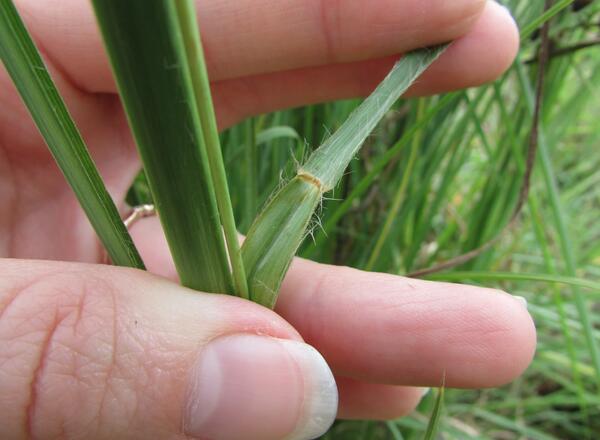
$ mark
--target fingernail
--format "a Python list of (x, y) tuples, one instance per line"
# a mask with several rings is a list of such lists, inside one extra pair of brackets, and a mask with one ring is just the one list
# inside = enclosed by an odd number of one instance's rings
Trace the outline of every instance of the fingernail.
[(496, 2), (496, 3), (512, 20), (516, 25), (516, 20), (510, 9), (502, 3)]
[(514, 295), (513, 294), (513, 298), (519, 302), (525, 309), (528, 309), (528, 302), (526, 298), (522, 296)]
[(323, 357), (312, 347), (300, 342), (246, 334), (224, 336), (210, 342), (201, 352), (191, 371), (184, 409), (184, 431), (189, 436), (214, 440), (256, 439), (261, 440), (309, 440), (324, 434), (334, 421), (337, 412), (338, 394), (333, 376)]
[(431, 388), (429, 387), (425, 387), (427, 388), (422, 388), (421, 397), (422, 398), (426, 397), (430, 392)]

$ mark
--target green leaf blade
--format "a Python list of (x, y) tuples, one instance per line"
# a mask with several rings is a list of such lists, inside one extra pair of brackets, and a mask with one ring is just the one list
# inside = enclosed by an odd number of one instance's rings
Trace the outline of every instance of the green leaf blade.
[(427, 428), (426, 432), (424, 436), (424, 440), (435, 440), (439, 429), (442, 418), (444, 398), (445, 392), (445, 387), (443, 386), (439, 388), (436, 400)]
[(300, 138), (299, 134), (292, 127), (286, 126), (274, 126), (262, 131), (256, 135), (256, 144), (259, 145), (266, 144), (279, 139), (286, 139), (299, 140)]
[(327, 190), (332, 190), (343, 174), (348, 165), (372, 131), (390, 108), (413, 83), (445, 50), (449, 46), (443, 45), (437, 47), (418, 50), (404, 55), (400, 61), (396, 63), (388, 75), (377, 88), (361, 105), (357, 110), (353, 112), (338, 131), (332, 136), (311, 156), (309, 160), (301, 169), (318, 178)]
[(144, 269), (143, 263), (111, 197), (105, 187), (94, 163), (88, 152), (83, 140), (46, 68), (44, 63), (34, 43), (28, 33), (11, 0), (1, 0), (0, 5), (0, 57), (62, 172), (74, 192), (94, 229), (105, 247), (113, 263), (117, 265)]
[(176, 0), (176, 6), (183, 35), (197, 107), (205, 140), (206, 150), (214, 185), (216, 200), (225, 237), (231, 265), (234, 285), (236, 295), (248, 299), (249, 295), (237, 231), (222, 154), (207, 69), (198, 26), (196, 10), (192, 0)]
[(111, 61), (121, 96), (147, 175), (149, 184), (182, 284), (193, 289), (210, 292), (231, 293), (233, 289), (229, 267), (201, 125), (196, 105), (184, 43), (175, 6), (172, 1), (154, 0), (139, 2), (123, 2), (119, 0), (95, 0), (93, 3)]

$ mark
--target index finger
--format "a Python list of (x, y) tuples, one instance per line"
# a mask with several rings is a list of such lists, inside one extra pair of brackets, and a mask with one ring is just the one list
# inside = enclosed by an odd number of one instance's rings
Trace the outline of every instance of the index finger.
[[(483, 10), (487, 0), (355, 0), (349, 1), (305, 0), (205, 0), (197, 3), (208, 67), (213, 81), (235, 78), (307, 67), (366, 60), (399, 53), (416, 48), (452, 40), (467, 33)], [(58, 2), (43, 0), (19, 0), (17, 4), (37, 41), (41, 41), (50, 59), (79, 87), (89, 92), (115, 92), (116, 90), (89, 1), (65, 0)]]
[(439, 386), (444, 379), (448, 387), (480, 388), (498, 386), (509, 382), (521, 374), (531, 362), (535, 350), (536, 334), (532, 319), (522, 301), (504, 292), (472, 286), (416, 280), (392, 275), (362, 272), (354, 269), (322, 265), (297, 258), (285, 280), (276, 310), (300, 332), (305, 340), (319, 350), (326, 358), (335, 374), (376, 383), (421, 386)]

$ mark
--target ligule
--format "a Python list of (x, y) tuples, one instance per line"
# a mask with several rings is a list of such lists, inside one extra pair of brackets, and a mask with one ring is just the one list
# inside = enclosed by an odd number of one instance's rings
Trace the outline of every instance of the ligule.
[(252, 226), (242, 248), (251, 299), (267, 307), (274, 307), (281, 284), (291, 262), (304, 238), (311, 219), (324, 193), (333, 189), (368, 136), (394, 103), (427, 68), (443, 53), (447, 45), (419, 50), (406, 55), (396, 64), (388, 75), (372, 94), (352, 113), (339, 130), (311, 155), (307, 162), (287, 185), (276, 193)]

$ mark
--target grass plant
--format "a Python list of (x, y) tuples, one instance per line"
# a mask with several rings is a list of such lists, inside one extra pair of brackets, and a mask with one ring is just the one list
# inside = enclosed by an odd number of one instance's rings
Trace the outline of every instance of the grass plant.
[[(472, 391), (445, 389), (442, 395), (432, 392), (411, 416), (385, 423), (362, 421), (336, 423), (324, 438), (377, 440), (437, 438), (452, 439), (594, 439), (600, 432), (600, 228), (598, 217), (600, 202), (600, 131), (596, 116), (600, 110), (600, 50), (593, 44), (599, 31), (600, 3), (558, 0), (548, 8), (545, 0), (504, 0), (521, 26), (522, 46), (517, 62), (500, 80), (485, 87), (417, 100), (397, 100), (404, 90), (438, 53), (424, 50), (404, 58), (371, 98), (316, 105), (259, 116), (217, 134), (199, 38), (189, 1), (150, 0), (146, 2), (93, 0), (144, 167), (129, 195), (131, 204), (156, 203), (183, 284), (202, 290), (233, 293), (272, 307), (285, 272), (295, 253), (318, 261), (404, 275), (430, 269), (481, 248), (468, 260), (425, 276), (430, 279), (472, 283), (501, 288), (527, 298), (538, 328), (538, 353), (526, 376), (501, 389)], [(18, 87), (77, 195), (93, 206), (83, 205), (116, 264), (140, 266), (130, 241), (96, 176), (91, 160), (61, 162), (70, 150), (85, 157), (85, 150), (63, 105), (49, 106), (58, 95), (35, 95), (36, 88), (50, 91), (50, 81), (23, 30), (15, 28), (16, 18), (10, 0), (0, 0), (0, 53), (7, 68), (13, 66)], [(543, 106), (536, 105), (540, 47), (544, 44), (540, 28), (551, 19), (549, 61), (544, 68)], [(530, 171), (527, 163), (533, 126), (538, 127), (538, 161)], [(236, 226), (249, 237), (240, 251), (233, 237)], [(532, 173), (529, 191), (521, 201), (528, 170)], [(524, 203), (514, 223), (512, 217), (520, 202)]]

